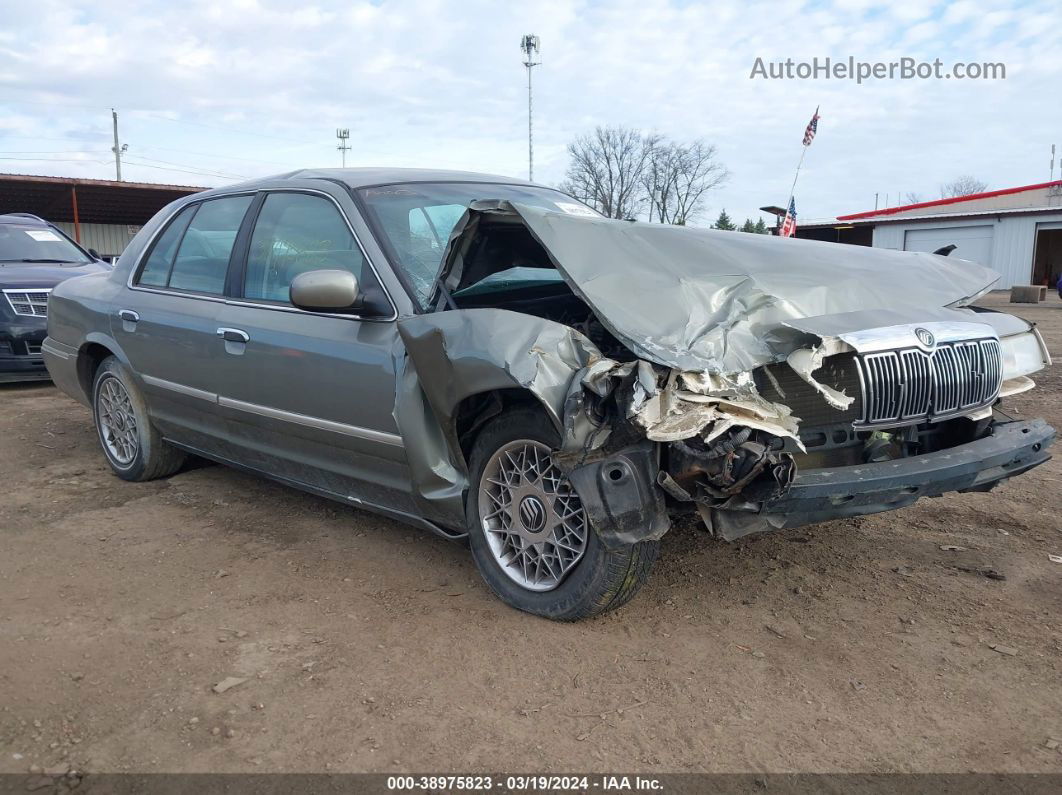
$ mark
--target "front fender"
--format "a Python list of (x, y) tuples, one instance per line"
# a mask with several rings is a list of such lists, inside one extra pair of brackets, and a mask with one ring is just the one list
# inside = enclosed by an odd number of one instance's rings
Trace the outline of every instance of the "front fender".
[(464, 493), (468, 486), (468, 473), (457, 434), (456, 413), (464, 398), (500, 389), (524, 389), (536, 399), (562, 434), (564, 430), (564, 406), (571, 389), (582, 389), (576, 377), (590, 364), (603, 356), (589, 339), (566, 325), (502, 309), (468, 309), (407, 317), (397, 322), (405, 353), (396, 365), (398, 376), (394, 417), (403, 436), (413, 483), (414, 498), (425, 515), (450, 526), (465, 526)]

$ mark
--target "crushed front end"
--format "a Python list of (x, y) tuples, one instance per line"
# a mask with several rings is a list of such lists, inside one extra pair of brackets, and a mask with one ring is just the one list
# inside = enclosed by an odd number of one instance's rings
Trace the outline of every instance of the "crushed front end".
[(770, 364), (746, 374), (725, 377), (679, 372), (643, 362), (618, 364), (585, 382), (590, 394), (608, 395), (594, 410), (611, 421), (601, 461), (639, 431), (658, 446), (656, 471), (642, 474), (654, 480), (671, 511), (697, 511), (712, 534), (728, 540), (759, 532), (890, 510), (948, 492), (985, 491), (1046, 461), (1056, 432), (1042, 420), (1016, 420), (1006, 415), (1001, 398), (1032, 388), (1028, 374), (1050, 362), (1040, 337), (1032, 327), (1001, 338), (990, 322), (927, 323), (856, 331), (819, 339), (815, 346), (795, 350), (785, 361)]
[[(757, 532), (888, 510), (951, 491), (986, 490), (1045, 461), (1056, 432), (1042, 420), (1018, 421), (1006, 416), (1004, 398), (1035, 386), (1028, 376), (1051, 363), (1036, 328), (1016, 317), (970, 306), (999, 276), (973, 263), (933, 255), (597, 218), (500, 201), (475, 202), (454, 229), (431, 303), (435, 313), (400, 322), (406, 349), (425, 379), (407, 369), (409, 384), (400, 392), (399, 426), (413, 435), (424, 412), (401, 396), (424, 395), (449, 439), (421, 463), (424, 504), (447, 502), (456, 515), (465, 485), (455, 411), (464, 394), (516, 387), (542, 406), (563, 434), (553, 459), (574, 484), (596, 533), (608, 547), (660, 538), (676, 513), (698, 513), (711, 533), (727, 541)], [(531, 263), (531, 281), (514, 263)]]

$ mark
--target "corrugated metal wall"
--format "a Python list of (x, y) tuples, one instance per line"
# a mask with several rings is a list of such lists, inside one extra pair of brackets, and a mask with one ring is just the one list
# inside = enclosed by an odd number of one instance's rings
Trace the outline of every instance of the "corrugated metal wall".
[[(81, 245), (85, 248), (93, 248), (103, 257), (111, 257), (120, 255), (140, 227), (136, 226), (85, 223), (80, 223)], [(67, 222), (58, 222), (54, 224), (74, 239), (74, 224)]]
[(875, 226), (873, 233), (873, 246), (903, 250), (906, 231), (914, 229), (926, 229), (985, 225), (988, 221), (994, 228), (991, 262), (982, 263), (1001, 274), (1001, 280), (994, 286), (998, 289), (1004, 289), (1016, 284), (1028, 284), (1031, 280), (1037, 228), (1044, 228), (1044, 224), (1062, 223), (1062, 212), (994, 218), (990, 216), (967, 220), (932, 221), (906, 224), (883, 224)]

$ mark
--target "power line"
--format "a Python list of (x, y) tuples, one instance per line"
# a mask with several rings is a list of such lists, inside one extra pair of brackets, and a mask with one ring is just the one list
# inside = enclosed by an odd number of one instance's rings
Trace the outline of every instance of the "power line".
[[(301, 146), (319, 146), (319, 142), (301, 141), (258, 131), (245, 130), (229, 126), (172, 118), (165, 115), (160, 111), (141, 108), (132, 108), (126, 107), (124, 110), (137, 116), (146, 116), (171, 123), (215, 129), (236, 134), (283, 141)], [(61, 108), (84, 109), (110, 109), (106, 106), (102, 106), (63, 102), (47, 102), (24, 100), (0, 99), (0, 105), (7, 104), (17, 104), (36, 105)]]
[(231, 127), (171, 118), (152, 111), (134, 111), (140, 114), (172, 123), (215, 129), (236, 134), (283, 141), (301, 146), (318, 146), (319, 142), (296, 141), (296, 140), (261, 132), (244, 130)]
[[(4, 157), (0, 159), (50, 162), (109, 162), (105, 160), (98, 160), (91, 157), (99, 153), (74, 150), (57, 151), (30, 150), (20, 151), (0, 152), (3, 155), (27, 154), (66, 155), (85, 155), (85, 158), (38, 158), (28, 157), (24, 158)], [(249, 177), (244, 175), (197, 167), (193, 165), (137, 155), (137, 158), (155, 163), (177, 166), (190, 172), (198, 172), (204, 175), (245, 179)], [(128, 160), (125, 154), (122, 158), (134, 165), (133, 161)]]
[(0, 157), (0, 160), (11, 161), (42, 162), (69, 162), (92, 163), (105, 163), (110, 160), (95, 160), (87, 158), (47, 158), (25, 157)]
[(191, 174), (199, 176), (209, 176), (225, 178), (229, 178), (246, 179), (247, 177), (240, 175), (226, 174), (193, 169), (180, 168), (169, 166), (154, 165), (149, 163), (137, 162), (132, 160), (125, 161), (131, 165), (160, 170)]
[[(150, 145), (142, 146), (137, 145), (139, 149), (153, 151), (175, 152), (219, 159), (242, 161), (291, 168), (298, 167), (290, 163), (235, 156), (224, 154), (211, 153)], [(94, 154), (83, 150), (16, 150), (6, 151), (0, 150), (1, 154)], [(68, 138), (61, 138), (33, 137), (27, 136), (16, 140), (43, 140), (72, 141)], [(83, 142), (73, 141), (77, 143)]]
[(137, 159), (146, 160), (153, 163), (158, 163), (175, 166), (186, 169), (199, 171), (207, 175), (244, 179), (248, 178), (246, 175), (236, 174), (196, 167), (192, 165), (143, 156), (137, 154)]

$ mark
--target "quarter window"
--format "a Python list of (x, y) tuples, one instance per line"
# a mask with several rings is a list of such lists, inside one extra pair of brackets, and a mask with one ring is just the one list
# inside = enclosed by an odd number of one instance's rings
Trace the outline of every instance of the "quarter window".
[(295, 276), (308, 271), (323, 269), (341, 269), (351, 272), (361, 282), (365, 260), (357, 243), (345, 221), (333, 203), (326, 199), (308, 194), (279, 192), (268, 195), (262, 206), (251, 240), (244, 281), (244, 297), (248, 299), (288, 303), (290, 285)]
[(192, 205), (185, 208), (179, 213), (157, 240), (145, 264), (140, 273), (137, 283), (143, 285), (162, 287), (167, 285), (175, 252), (182, 236), (196, 208)]

